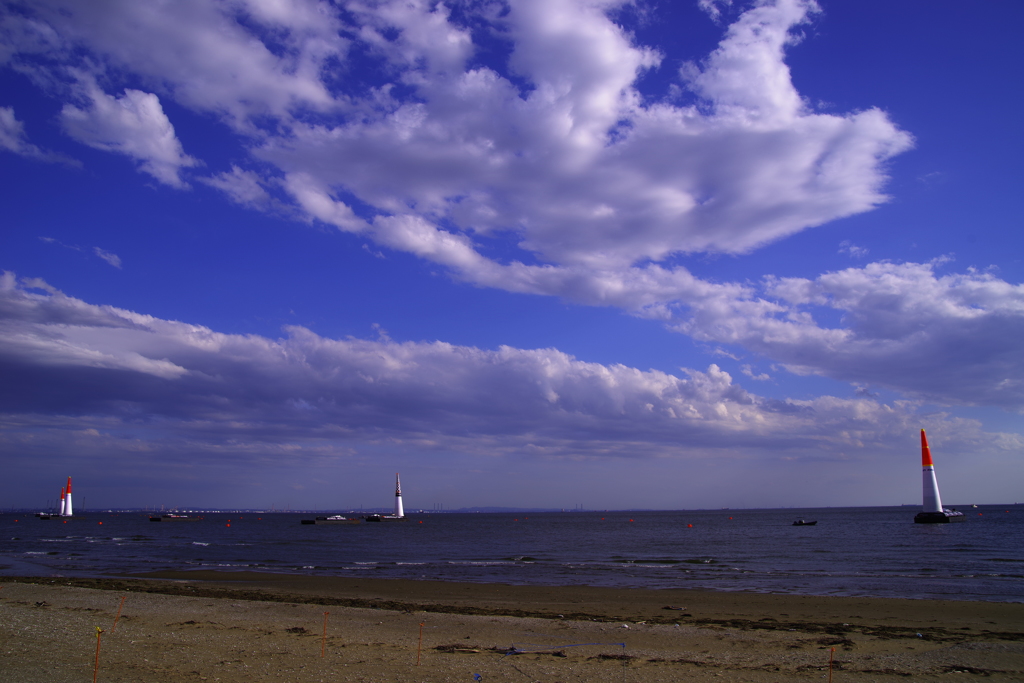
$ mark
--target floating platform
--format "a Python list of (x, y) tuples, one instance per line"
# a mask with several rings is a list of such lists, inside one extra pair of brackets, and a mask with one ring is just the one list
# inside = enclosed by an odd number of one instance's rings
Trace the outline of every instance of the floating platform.
[(945, 510), (941, 512), (921, 512), (916, 515), (914, 519), (914, 523), (942, 523), (963, 522), (966, 516), (961, 512), (953, 510)]
[(326, 517), (317, 517), (311, 520), (305, 519), (301, 520), (301, 524), (357, 524), (361, 522), (361, 520), (357, 518), (349, 518), (338, 515)]
[(166, 514), (168, 515), (152, 516), (149, 519), (150, 522), (192, 522), (199, 521), (203, 518), (184, 515)]

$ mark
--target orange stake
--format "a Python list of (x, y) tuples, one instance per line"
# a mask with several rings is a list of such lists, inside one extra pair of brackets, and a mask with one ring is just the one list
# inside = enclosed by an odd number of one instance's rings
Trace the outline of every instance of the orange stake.
[(124, 602), (127, 596), (122, 596), (120, 604), (112, 627), (111, 632), (112, 634), (116, 630), (116, 626), (120, 617)]
[(835, 647), (830, 647), (830, 656), (828, 678), (828, 683), (831, 683), (832, 679), (833, 660), (835, 649)]
[(424, 622), (421, 622), (419, 626), (420, 626), (419, 633), (419, 639), (417, 653), (417, 658), (416, 665), (419, 667), (420, 663), (422, 644), (422, 636), (423, 632)]
[(93, 683), (97, 683), (100, 651), (101, 641), (101, 635), (103, 631), (100, 627), (96, 627), (97, 642), (94, 669)]
[(324, 614), (323, 632), (322, 639), (321, 657), (325, 657), (325, 651), (326, 635), (328, 619), (329, 612), (325, 611)]

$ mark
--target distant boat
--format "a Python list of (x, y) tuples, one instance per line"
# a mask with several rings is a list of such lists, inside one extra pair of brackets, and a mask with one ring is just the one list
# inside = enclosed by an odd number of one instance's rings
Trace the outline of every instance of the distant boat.
[(375, 514), (373, 515), (369, 515), (364, 518), (366, 522), (383, 522), (406, 521), (407, 518), (404, 515), (400, 517), (393, 515), (383, 515)]
[(792, 526), (812, 526), (817, 524), (817, 520), (811, 521), (807, 521), (803, 519), (800, 519), (793, 522)]
[(330, 516), (319, 516), (311, 520), (305, 519), (301, 520), (301, 524), (357, 524), (361, 522), (361, 520), (357, 518), (350, 518), (340, 515), (334, 515)]
[(962, 522), (966, 518), (962, 512), (943, 508), (941, 501), (933, 463), (924, 428), (920, 430), (923, 473), (923, 500), (922, 511), (914, 517), (914, 523), (939, 523)]
[(163, 514), (165, 515), (154, 516), (150, 516), (149, 521), (152, 522), (165, 522), (163, 521), (184, 522), (199, 521), (203, 518), (176, 514)]

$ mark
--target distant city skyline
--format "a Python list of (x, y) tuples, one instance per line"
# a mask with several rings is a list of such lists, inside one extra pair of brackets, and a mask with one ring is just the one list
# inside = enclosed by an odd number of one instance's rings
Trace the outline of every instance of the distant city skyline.
[(93, 508), (171, 504), (188, 508), (266, 508), (285, 499), (301, 509), (389, 508), (398, 470), (407, 506), (627, 509), (691, 509), (898, 505), (920, 500), (919, 429), (927, 429), (944, 501), (1013, 504), (1024, 476), (1024, 242), (1019, 205), (1022, 93), (1011, 85), (1024, 60), (1019, 36), (1024, 6), (790, 0), (653, 2), (532, 0), (486, 3), (184, 0), (170, 3), (5, 2), (0, 30), (0, 169), (4, 185), (0, 239), (0, 505), (42, 508), (69, 474)]

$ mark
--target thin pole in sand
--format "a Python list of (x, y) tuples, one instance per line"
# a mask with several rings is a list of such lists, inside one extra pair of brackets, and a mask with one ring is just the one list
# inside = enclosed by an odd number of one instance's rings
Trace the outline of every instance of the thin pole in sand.
[(120, 617), (123, 606), (127, 596), (122, 596), (121, 600), (111, 631), (112, 634), (116, 629), (117, 624)]
[(830, 647), (830, 656), (828, 678), (828, 683), (831, 683), (832, 679), (833, 659), (834, 657), (835, 647)]
[(325, 610), (324, 614), (323, 631), (322, 640), (321, 657), (325, 657), (325, 651), (326, 637), (328, 618), (329, 612)]
[(419, 638), (417, 652), (417, 658), (416, 665), (419, 666), (421, 657), (422, 642), (423, 628), (426, 622), (421, 622), (419, 625)]
[(97, 641), (95, 659), (94, 668), (93, 683), (97, 683), (98, 673), (99, 661), (101, 641), (101, 635), (103, 631), (100, 627), (96, 627), (96, 633)]

